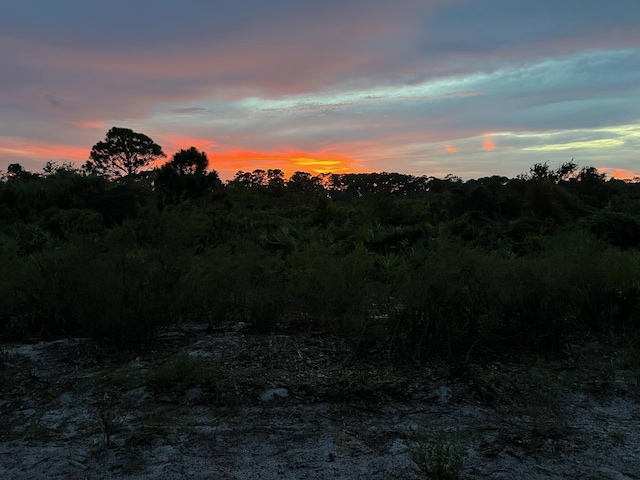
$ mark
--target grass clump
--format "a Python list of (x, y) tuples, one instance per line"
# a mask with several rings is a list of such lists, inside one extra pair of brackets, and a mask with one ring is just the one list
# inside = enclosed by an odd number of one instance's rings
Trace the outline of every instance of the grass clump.
[(436, 480), (455, 480), (459, 478), (464, 466), (466, 455), (466, 450), (462, 433), (458, 430), (451, 431), (438, 427), (436, 428), (419, 428), (410, 435), (408, 443), (410, 456), (422, 472), (428, 478)]
[(191, 356), (184, 352), (181, 352), (170, 360), (157, 368), (154, 373), (152, 379), (155, 385), (161, 388), (180, 386), (188, 387), (199, 383), (205, 378), (205, 370), (203, 366), (202, 360)]
[(230, 381), (228, 373), (218, 365), (200, 357), (191, 356), (185, 352), (181, 352), (158, 367), (151, 373), (150, 384), (152, 389), (157, 392), (163, 392), (178, 395), (184, 394), (188, 389), (197, 388), (201, 390), (197, 396), (197, 401), (220, 406), (235, 406), (239, 401), (235, 387)]

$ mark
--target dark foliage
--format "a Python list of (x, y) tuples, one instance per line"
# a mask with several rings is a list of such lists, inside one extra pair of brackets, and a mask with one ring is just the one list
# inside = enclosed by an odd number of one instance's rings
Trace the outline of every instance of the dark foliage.
[(176, 153), (171, 161), (151, 173), (134, 175), (136, 160), (123, 170), (132, 181), (83, 174), (68, 166), (48, 165), (42, 173), (32, 173), (15, 164), (0, 182), (0, 276), (0, 323), (4, 336), (25, 333), (90, 335), (112, 345), (131, 346), (152, 338), (159, 325), (185, 318), (244, 321), (263, 333), (285, 329), (324, 329), (351, 338), (363, 354), (388, 355), (420, 360), (436, 355), (463, 357), (499, 352), (560, 350), (570, 337), (588, 332), (626, 335), (629, 342), (640, 340), (640, 190), (638, 183), (609, 180), (591, 167), (579, 169), (572, 161), (554, 170), (543, 164), (516, 179), (495, 176), (465, 182), (451, 175), (443, 179), (387, 173), (313, 175), (298, 171), (287, 181), (282, 170), (241, 171), (225, 186), (208, 166), (205, 154), (193, 148)]
[(222, 185), (216, 171), (207, 172), (208, 160), (204, 152), (199, 152), (194, 146), (188, 150), (182, 150), (174, 155), (173, 159), (156, 171), (154, 187), (158, 197), (160, 206), (179, 203), (188, 199), (196, 199), (212, 193), (220, 193)]
[(105, 140), (95, 144), (90, 153), (90, 158), (84, 168), (90, 173), (94, 173), (112, 178), (135, 175), (143, 168), (149, 166), (153, 161), (166, 156), (159, 145), (155, 143), (152, 139), (145, 135), (126, 128), (113, 127), (108, 132)]

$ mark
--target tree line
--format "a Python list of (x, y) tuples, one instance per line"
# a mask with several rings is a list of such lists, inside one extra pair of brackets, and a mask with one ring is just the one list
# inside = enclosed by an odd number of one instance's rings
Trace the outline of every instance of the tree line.
[(176, 153), (162, 167), (148, 168), (167, 155), (149, 137), (115, 126), (91, 151), (89, 162), (81, 168), (49, 162), (40, 173), (28, 172), (17, 164), (10, 165), (0, 183), (0, 276), (0, 335), (10, 339), (28, 335), (88, 335), (115, 346), (134, 347), (152, 338), (161, 325), (189, 317), (212, 322), (245, 321), (264, 333), (284, 329), (319, 329), (351, 338), (361, 352), (420, 360), (435, 355), (479, 355), (514, 348), (554, 352), (577, 334), (617, 334), (637, 346), (640, 334), (640, 182), (608, 179), (594, 167), (580, 167), (571, 160), (555, 168), (539, 163), (515, 178), (494, 176), (464, 181), (452, 175), (442, 178), (389, 173), (311, 175), (300, 171), (287, 178), (278, 168), (238, 173), (224, 184), (208, 164), (206, 154), (193, 147)]

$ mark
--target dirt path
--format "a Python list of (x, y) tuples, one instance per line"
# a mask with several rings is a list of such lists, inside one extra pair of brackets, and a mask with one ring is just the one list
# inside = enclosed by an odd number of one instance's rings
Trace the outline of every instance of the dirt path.
[(453, 380), (447, 365), (433, 365), (419, 369), (399, 369), (386, 362), (356, 361), (348, 345), (334, 337), (315, 335), (258, 336), (243, 333), (242, 324), (211, 332), (206, 325), (188, 324), (164, 333), (152, 349), (133, 355), (108, 353), (83, 339), (1, 346), (0, 447), (0, 478), (23, 479), (52, 478), (211, 479), (419, 479), (440, 460), (445, 469), (455, 470), (447, 461), (461, 460), (460, 478), (527, 479), (640, 479), (640, 393), (635, 353), (616, 351), (597, 345), (580, 346), (560, 363), (531, 361), (515, 365), (470, 366)]

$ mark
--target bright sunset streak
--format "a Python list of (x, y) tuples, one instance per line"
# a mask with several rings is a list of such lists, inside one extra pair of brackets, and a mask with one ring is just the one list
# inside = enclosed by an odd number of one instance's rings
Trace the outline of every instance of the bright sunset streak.
[(322, 151), (315, 153), (290, 150), (267, 152), (251, 151), (238, 149), (220, 152), (212, 151), (206, 151), (210, 168), (217, 170), (223, 179), (230, 179), (239, 171), (251, 171), (257, 169), (281, 169), (288, 177), (296, 171), (303, 171), (319, 173), (342, 173), (353, 172), (362, 170), (355, 167), (357, 163), (354, 159), (345, 155)]
[(332, 160), (309, 159), (308, 158), (292, 158), (293, 162), (298, 165), (303, 166), (307, 166), (320, 165), (327, 166), (338, 165), (342, 163), (340, 161)]
[(291, 159), (294, 164), (303, 168), (306, 169), (310, 168), (313, 173), (341, 173), (354, 172), (354, 160), (346, 156), (333, 153), (320, 153), (312, 156), (295, 157)]
[(447, 148), (446, 146), (446, 151), (450, 153), (456, 153), (457, 151), (458, 150), (454, 147), (448, 146)]

